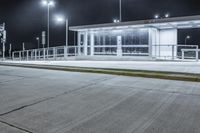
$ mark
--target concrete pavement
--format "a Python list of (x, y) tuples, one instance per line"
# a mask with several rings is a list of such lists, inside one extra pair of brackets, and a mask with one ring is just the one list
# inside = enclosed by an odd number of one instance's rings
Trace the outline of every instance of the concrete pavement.
[(166, 72), (176, 72), (185, 73), (196, 74), (200, 74), (200, 62), (196, 62), (192, 61), (188, 62), (183, 62), (161, 61), (5, 61), (5, 63), (14, 63), (27, 64), (46, 65), (67, 66), (68, 67), (79, 67), (98, 68), (117, 69), (139, 70), (151, 71)]
[(200, 121), (200, 83), (152, 79), (107, 75), (57, 71), (10, 67), (0, 66), (0, 132), (3, 133), (189, 133), (199, 133), (200, 131), (199, 125)]

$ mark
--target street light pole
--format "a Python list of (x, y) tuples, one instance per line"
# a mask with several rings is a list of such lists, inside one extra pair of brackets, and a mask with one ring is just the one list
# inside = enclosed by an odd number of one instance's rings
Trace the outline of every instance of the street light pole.
[(52, 0), (42, 0), (43, 5), (47, 6), (47, 46), (49, 49), (50, 43), (50, 38), (49, 40), (50, 36), (50, 6), (53, 6), (54, 5), (54, 1)]
[(24, 60), (25, 52), (24, 54), (25, 50), (25, 43), (23, 41), (22, 45), (23, 49), (22, 47), (23, 51), (23, 54), (22, 52), (23, 58)]
[(67, 47), (68, 45), (68, 37), (69, 33), (68, 35), (69, 31), (68, 33), (69, 29), (69, 23), (68, 19), (66, 19), (62, 16), (57, 16), (55, 17), (55, 21), (57, 21), (59, 23), (65, 23), (66, 31), (66, 40), (65, 41)]
[(69, 24), (68, 19), (66, 19), (66, 46), (68, 46), (68, 36)]
[(38, 37), (36, 37), (36, 39), (38, 43), (38, 50), (40, 47), (40, 38)]
[(9, 53), (9, 58), (11, 59), (12, 46), (12, 44), (10, 44)]
[(48, 49), (50, 45), (49, 46), (50, 39), (49, 41), (50, 33), (50, 5), (48, 0), (48, 6), (47, 4), (48, 9), (47, 7), (48, 16), (47, 19), (48, 17), (47, 24), (48, 28), (47, 26), (47, 33), (48, 31), (47, 35), (48, 33), (47, 37), (48, 35), (47, 39), (48, 37), (47, 41), (47, 45)]
[(120, 22), (122, 22), (122, 2), (123, 1), (119, 0), (119, 12)]

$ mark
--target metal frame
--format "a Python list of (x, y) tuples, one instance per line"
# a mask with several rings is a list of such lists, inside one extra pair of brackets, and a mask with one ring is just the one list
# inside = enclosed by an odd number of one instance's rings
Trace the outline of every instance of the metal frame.
[(200, 15), (196, 15), (196, 16), (177, 17), (171, 18), (153, 19), (145, 20), (134, 21), (124, 22), (114, 23), (96, 24), (92, 25), (76, 26), (69, 27), (70, 30), (73, 31), (89, 31), (106, 30), (116, 29), (132, 28), (151, 28), (151, 27), (159, 29), (177, 29), (194, 28), (200, 28)]
[(78, 54), (78, 47), (76, 46), (67, 46), (69, 47), (64, 46), (60, 46), (58, 47), (43, 48), (39, 49), (34, 49), (22, 51), (14, 51), (12, 54), (12, 59), (15, 60), (21, 60), (19, 61), (24, 60), (51, 60), (66, 59), (68, 57), (73, 56), (77, 56)]

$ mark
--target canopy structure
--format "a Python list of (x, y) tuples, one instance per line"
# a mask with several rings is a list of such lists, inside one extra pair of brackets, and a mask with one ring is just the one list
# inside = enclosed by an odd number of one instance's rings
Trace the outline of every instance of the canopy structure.
[(153, 59), (156, 58), (173, 59), (177, 59), (181, 57), (181, 52), (185, 49), (193, 49), (197, 51), (199, 45), (191, 45), (189, 46), (185, 44), (178, 44), (178, 29), (185, 29), (200, 28), (200, 15), (198, 16), (190, 16), (169, 18), (155, 19), (134, 21), (111, 23), (98, 24), (78, 26), (73, 26), (69, 28), (72, 31), (78, 31), (78, 41), (77, 43), (79, 48), (78, 53), (81, 56), (88, 56), (93, 57), (102, 56), (106, 57), (111, 56), (115, 56), (118, 58), (125, 57), (129, 57), (133, 58), (134, 57), (138, 59), (142, 57)]
[(133, 21), (126, 22), (112, 23), (100, 24), (90, 25), (78, 26), (74, 26), (70, 27), (70, 30), (73, 31), (79, 31), (96, 30), (100, 30), (102, 29), (107, 30), (114, 29), (133, 28), (149, 28), (151, 27), (159, 29), (181, 29), (196, 28), (200, 28), (200, 15), (198, 15), (196, 16), (176, 17), (172, 18), (154, 19), (147, 20)]

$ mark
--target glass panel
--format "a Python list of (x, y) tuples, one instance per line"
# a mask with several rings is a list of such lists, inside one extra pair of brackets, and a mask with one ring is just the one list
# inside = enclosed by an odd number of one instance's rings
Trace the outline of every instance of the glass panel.
[[(148, 41), (149, 43), (149, 30), (145, 28), (143, 29), (132, 29), (114, 30), (102, 30), (94, 32), (94, 42), (95, 50), (96, 54), (101, 55), (115, 55), (117, 52), (117, 36), (122, 36), (122, 46), (123, 55), (126, 56), (126, 55), (130, 56), (135, 55), (143, 55), (148, 56), (149, 50)], [(125, 47), (123, 47), (123, 46), (127, 46)]]
[(89, 34), (87, 37), (87, 45), (90, 46), (91, 44), (91, 38)]
[(80, 45), (82, 45), (84, 44), (84, 34), (81, 34), (81, 38), (80, 42), (81, 40)]

